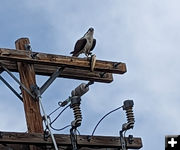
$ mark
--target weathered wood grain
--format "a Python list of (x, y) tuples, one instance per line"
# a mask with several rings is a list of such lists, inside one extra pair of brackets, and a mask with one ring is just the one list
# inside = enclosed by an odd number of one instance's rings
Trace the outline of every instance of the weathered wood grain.
[[(85, 80), (91, 81), (92, 80), (96, 82), (98, 82), (109, 83), (113, 81), (113, 78), (112, 73), (107, 73), (95, 71), (91, 72), (90, 70), (85, 70), (70, 68), (65, 68), (62, 72), (60, 76), (59, 77), (72, 79)], [(44, 65), (34, 64), (34, 70), (36, 74), (37, 75), (41, 75), (50, 76), (55, 72), (57, 68), (56, 66), (52, 66)], [(11, 71), (16, 72), (18, 72), (17, 65), (18, 64), (14, 61), (12, 61), (0, 60), (0, 63), (4, 65), (8, 69)], [(3, 69), (0, 65), (0, 71), (3, 71)]]
[[(16, 50), (10, 49), (0, 48), (0, 60), (5, 60), (18, 61), (25, 62), (33, 64), (40, 64), (52, 66), (61, 66), (71, 68), (75, 68), (87, 70), (90, 70), (91, 62), (91, 61), (86, 58), (81, 58), (66, 56), (60, 55), (48, 54), (44, 53), (21, 50)], [(98, 71), (107, 73), (111, 73), (122, 74), (126, 72), (126, 64), (121, 62), (113, 62), (109, 61), (97, 60), (94, 69), (94, 71)]]
[[(42, 118), (38, 101), (36, 101), (22, 88), (21, 88), (23, 100), (24, 108), (26, 117), (27, 127), (29, 133), (43, 133), (44, 131), (43, 129)], [(17, 62), (17, 67), (19, 72), (20, 78), (21, 83), (27, 88), (31, 91), (31, 85), (36, 85), (35, 75), (34, 68), (33, 64), (29, 64), (22, 62)], [(17, 40), (15, 44), (17, 49), (24, 49), (25, 45), (26, 44), (30, 44), (29, 39), (25, 38), (24, 38)]]
[[(48, 139), (44, 140), (44, 135), (39, 133), (26, 133), (8, 132), (1, 132), (0, 141), (1, 145), (2, 143), (11, 144), (23, 144), (42, 145), (53, 145), (52, 141), (50, 137)], [(80, 135), (82, 136), (77, 136), (77, 142), (79, 147), (100, 148), (120, 148), (121, 146), (119, 137), (105, 136), (94, 136), (89, 142), (88, 137), (90, 136), (84, 135)], [(65, 134), (55, 134), (55, 138), (58, 146), (71, 146), (70, 136)], [(127, 143), (127, 148), (130, 149), (139, 149), (142, 147), (142, 143), (141, 138), (133, 138), (134, 141), (131, 143), (133, 144)], [(127, 142), (127, 137), (126, 140)]]

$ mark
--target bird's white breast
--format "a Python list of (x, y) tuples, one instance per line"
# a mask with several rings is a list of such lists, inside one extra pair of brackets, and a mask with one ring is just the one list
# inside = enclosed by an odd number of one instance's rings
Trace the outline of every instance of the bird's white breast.
[(92, 46), (93, 40), (93, 36), (88, 36), (84, 38), (88, 39), (87, 40), (87, 42), (85, 46), (86, 51), (90, 51), (90, 50)]

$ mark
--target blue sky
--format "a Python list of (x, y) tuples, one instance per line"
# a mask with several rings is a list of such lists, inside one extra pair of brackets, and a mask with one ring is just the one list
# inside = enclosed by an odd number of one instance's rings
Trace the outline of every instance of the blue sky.
[[(180, 20), (179, 13), (180, 2), (176, 0), (171, 1), (165, 0), (150, 0), (146, 1), (140, 0), (132, 1), (134, 0), (104, 0), (100, 1), (92, 0), (65, 1), (51, 0), (41, 1), (29, 0), (25, 1), (19, 0), (13, 0), (9, 1), (1, 1), (0, 8), (0, 35), (0, 48), (15, 48), (14, 42), (19, 38), (26, 37), (30, 39), (33, 51), (66, 55), (72, 50), (77, 39), (81, 37), (86, 32), (89, 27), (94, 27), (95, 31), (94, 37), (98, 40), (94, 52), (98, 59), (113, 61), (121, 61), (126, 63), (128, 71), (123, 75), (114, 75), (114, 80), (111, 84), (96, 83), (90, 87), (90, 91), (82, 97), (82, 105), (83, 121), (80, 130), (81, 134), (91, 134), (93, 128), (101, 117), (110, 110), (122, 105), (123, 101), (127, 99), (133, 99), (135, 104), (134, 109), (136, 122), (134, 129), (126, 134), (132, 134), (136, 137), (141, 137), (143, 141), (143, 146), (142, 150), (150, 150), (155, 149), (159, 150), (164, 149), (164, 141), (165, 135), (172, 134), (179, 134), (180, 130), (179, 114), (180, 98), (179, 90), (180, 74), (179, 68), (180, 64), (179, 55), (180, 57)], [(0, 90), (1, 103), (0, 108), (0, 117), (1, 119), (0, 130), (5, 131), (26, 131), (25, 117), (22, 103), (1, 83)], [(57, 79), (42, 96), (43, 101), (47, 114), (57, 107), (57, 102), (63, 100), (69, 96), (72, 89), (79, 85), (82, 81), (66, 79)], [(122, 124), (125, 122), (125, 113), (121, 110), (106, 118), (98, 128), (95, 135), (110, 135), (117, 136)], [(55, 124), (56, 127), (62, 127), (70, 123), (73, 119), (72, 110), (68, 109)], [(4, 73), (1, 74), (18, 90), (18, 85)], [(47, 77), (43, 77), (37, 76), (37, 82), (40, 86), (46, 81)], [(69, 133), (68, 129), (58, 133)]]

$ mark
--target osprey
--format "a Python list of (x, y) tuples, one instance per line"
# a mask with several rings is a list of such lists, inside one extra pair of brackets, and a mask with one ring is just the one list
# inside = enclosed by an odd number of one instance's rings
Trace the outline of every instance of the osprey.
[(94, 48), (96, 44), (96, 39), (93, 38), (94, 29), (92, 27), (88, 29), (88, 30), (83, 37), (78, 40), (75, 45), (74, 50), (75, 51), (73, 51), (69, 54), (73, 54), (72, 56), (78, 57), (80, 54), (84, 53), (87, 57), (92, 54), (91, 52)]

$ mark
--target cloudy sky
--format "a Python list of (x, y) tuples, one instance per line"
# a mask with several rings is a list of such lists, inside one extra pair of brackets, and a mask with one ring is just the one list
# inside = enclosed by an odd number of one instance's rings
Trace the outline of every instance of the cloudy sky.
[[(161, 0), (157, 1), (153, 0), (123, 0), (85, 0), (70, 1), (48, 0), (43, 1), (29, 0), (13, 0), (9, 1), (1, 1), (0, 6), (0, 48), (15, 48), (15, 40), (22, 37), (27, 37), (30, 39), (33, 51), (65, 55), (69, 56), (69, 52), (73, 49), (75, 42), (79, 38), (86, 32), (89, 27), (94, 27), (95, 31), (94, 37), (98, 40), (94, 52), (98, 59), (113, 61), (121, 61), (127, 64), (127, 73), (123, 75), (114, 75), (114, 80), (111, 84), (100, 83), (96, 83), (90, 87), (90, 91), (82, 97), (82, 102), (81, 106), (83, 115), (83, 121), (79, 131), (83, 134), (91, 134), (94, 127), (100, 118), (109, 111), (122, 105), (124, 100), (129, 99), (133, 99), (135, 104), (134, 109), (135, 117), (136, 121), (134, 129), (126, 133), (132, 134), (136, 137), (141, 137), (143, 142), (143, 146), (142, 150), (160, 150), (164, 149), (165, 134), (180, 134), (179, 108), (180, 104), (180, 73), (179, 69), (180, 63), (180, 43), (179, 45), (180, 37), (180, 2), (177, 0)], [(0, 90), (0, 113), (0, 130), (5, 131), (27, 131), (26, 126), (24, 112), (22, 103), (1, 83)], [(82, 81), (67, 79), (57, 79), (42, 96), (44, 106), (48, 114), (58, 107), (57, 102), (67, 98), (72, 90), (81, 83), (86, 81)], [(121, 109), (105, 119), (96, 130), (95, 135), (107, 135), (118, 136), (122, 125), (126, 121), (124, 112)], [(67, 109), (54, 125), (55, 127), (59, 128), (69, 124), (73, 119), (72, 110)], [(19, 91), (18, 86), (5, 72), (1, 75)], [(36, 76), (39, 87), (47, 80), (47, 77)], [(67, 129), (59, 133), (69, 133), (69, 129)]]

